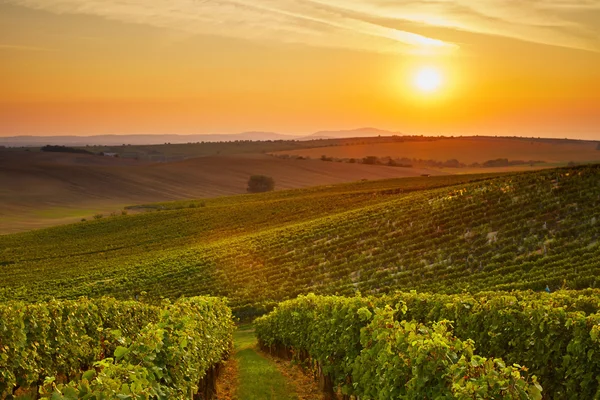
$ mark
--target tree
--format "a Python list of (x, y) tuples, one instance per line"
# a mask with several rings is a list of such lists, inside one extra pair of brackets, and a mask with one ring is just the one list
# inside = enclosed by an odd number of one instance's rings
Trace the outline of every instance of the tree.
[(41, 151), (46, 152), (60, 152), (69, 153), (88, 154), (92, 155), (93, 153), (88, 151), (84, 149), (74, 148), (65, 146), (57, 145), (48, 145), (41, 147)]
[(247, 191), (250, 193), (258, 193), (272, 191), (274, 190), (275, 184), (273, 178), (267, 176), (261, 175), (254, 175), (249, 178)]
[(368, 156), (363, 158), (363, 163), (366, 164), (372, 165), (379, 164), (379, 158), (375, 156)]

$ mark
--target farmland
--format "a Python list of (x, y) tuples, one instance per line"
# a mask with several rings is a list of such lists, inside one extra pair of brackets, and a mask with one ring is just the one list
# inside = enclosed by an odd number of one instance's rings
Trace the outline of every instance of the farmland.
[(116, 158), (82, 154), (50, 153), (18, 150), (0, 151), (0, 234), (17, 232), (78, 221), (82, 218), (91, 219), (94, 214), (120, 213), (124, 207), (140, 203), (213, 197), (246, 193), (248, 176), (255, 174), (264, 174), (275, 177), (277, 190), (350, 182), (362, 179), (380, 179), (419, 176), (423, 174), (441, 174), (427, 169), (405, 169), (382, 166), (354, 165), (332, 163), (325, 165), (317, 160), (285, 160), (262, 154), (213, 155), (165, 163), (131, 159), (122, 157)]
[(56, 297), (71, 298), (83, 295), (111, 295), (129, 299), (143, 291), (156, 298), (209, 294), (229, 297), (235, 310), (254, 312), (282, 300), (307, 292), (330, 294), (376, 293), (398, 289), (414, 289), (450, 293), (465, 291), (560, 288), (578, 289), (598, 286), (599, 184), (599, 168), (592, 166), (494, 177), (468, 176), (432, 177), (357, 183), (327, 188), (290, 191), (190, 202), (178, 202), (155, 205), (154, 211), (1, 237), (2, 283), (0, 297), (33, 301)]
[[(567, 140), (469, 137), (461, 138), (406, 136), (389, 136), (297, 141), (293, 140), (214, 142), (179, 144), (102, 146), (86, 146), (72, 149), (80, 153), (58, 152), (43, 152), (38, 148), (0, 148), (0, 234), (12, 233), (76, 222), (100, 214), (121, 213), (124, 207), (144, 203), (217, 197), (245, 193), (249, 175), (261, 174), (274, 177), (276, 190), (282, 190), (343, 183), (366, 179), (372, 180), (430, 175), (465, 174), (529, 171), (560, 166), (597, 162), (600, 158), (596, 142)], [(375, 159), (371, 164), (363, 161), (370, 157)], [(361, 130), (347, 133), (365, 133)], [(101, 156), (97, 154), (110, 154), (115, 156)]]
[(471, 1), (457, 0), (257, 0), (0, 0), (0, 400), (600, 400), (600, 22), (600, 0)]
[[(297, 359), (317, 372), (327, 391), (376, 399), (382, 390), (399, 395), (442, 393), (455, 398), (507, 396), (511, 398), (572, 398), (575, 393), (591, 399), (598, 394), (596, 351), (598, 344), (600, 253), (600, 165), (582, 166), (526, 172), (435, 176), (367, 181), (247, 195), (145, 204), (127, 208), (131, 213), (0, 237), (0, 311), (9, 317), (2, 320), (12, 344), (22, 318), (36, 323), (76, 305), (72, 300), (85, 296), (73, 315), (60, 323), (51, 323), (39, 333), (49, 348), (39, 350), (31, 331), (15, 346), (9, 346), (4, 360), (17, 360), (10, 351), (39, 352), (40, 360), (67, 344), (47, 337), (57, 329), (74, 332), (70, 324), (90, 324), (90, 320), (110, 320), (116, 306), (141, 310), (144, 319), (137, 326), (121, 328), (129, 332), (122, 339), (116, 338), (100, 353), (115, 359), (114, 364), (98, 364), (102, 383), (135, 360), (134, 351), (158, 329), (166, 335), (177, 320), (157, 320), (158, 310), (174, 301), (174, 307), (187, 307), (185, 298), (197, 296), (225, 297), (234, 315), (247, 321), (264, 314), (255, 324), (262, 351)], [(89, 332), (80, 339), (91, 346), (85, 363), (75, 365), (50, 362), (35, 377), (16, 366), (3, 378), (8, 392), (38, 390), (49, 396), (57, 391), (108, 391), (92, 374), (81, 375), (99, 352), (97, 333)], [(206, 382), (190, 386), (182, 380), (173, 385), (157, 377), (143, 395), (169, 390), (178, 399), (185, 391), (206, 390)], [(235, 356), (241, 367), (266, 368), (276, 381), (283, 379), (250, 348)], [(182, 352), (165, 349), (164, 358), (193, 357), (182, 343)], [(394, 351), (406, 354), (405, 359), (390, 357), (384, 341), (394, 340)], [(416, 375), (405, 367), (420, 359), (419, 369), (433, 375)], [(43, 383), (43, 375), (59, 376), (56, 384)], [(371, 374), (379, 374), (382, 385), (372, 386)], [(378, 366), (384, 355), (394, 368)], [(228, 329), (226, 316), (214, 329)], [(133, 381), (124, 381), (128, 392), (137, 387)], [(429, 381), (438, 374), (451, 378)], [(346, 327), (344, 336), (339, 337), (339, 326)]]
[(350, 158), (361, 159), (368, 156), (387, 157), (442, 161), (454, 159), (466, 164), (481, 163), (500, 158), (505, 158), (510, 160), (537, 161), (543, 161), (551, 165), (567, 164), (569, 162), (598, 162), (600, 158), (600, 153), (597, 149), (597, 142), (560, 140), (494, 137), (447, 137), (429, 141), (403, 141), (401, 137), (391, 143), (364, 142), (359, 139), (337, 146), (332, 146), (280, 151), (273, 153), (315, 158), (319, 158), (324, 155), (335, 158)]

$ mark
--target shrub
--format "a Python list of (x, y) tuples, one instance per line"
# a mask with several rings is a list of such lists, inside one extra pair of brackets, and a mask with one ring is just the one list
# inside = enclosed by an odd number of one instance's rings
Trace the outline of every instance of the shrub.
[(87, 154), (93, 154), (93, 153), (83, 149), (74, 148), (65, 146), (55, 145), (46, 145), (41, 148), (42, 153), (43, 152), (61, 152), (66, 153)]
[(258, 193), (272, 191), (274, 190), (275, 184), (273, 178), (267, 176), (261, 175), (254, 175), (249, 178), (247, 191), (250, 193)]
[(380, 162), (378, 157), (374, 156), (368, 156), (363, 158), (363, 163), (366, 164), (372, 165), (379, 164)]

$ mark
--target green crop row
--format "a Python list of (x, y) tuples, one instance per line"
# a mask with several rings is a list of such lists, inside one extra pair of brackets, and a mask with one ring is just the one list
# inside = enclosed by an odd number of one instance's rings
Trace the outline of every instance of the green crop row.
[(164, 211), (0, 237), (0, 300), (40, 301), (55, 298), (93, 297), (107, 295), (129, 300), (144, 290), (152, 300), (200, 295), (228, 297), (235, 312), (242, 317), (251, 317), (269, 310), (275, 303), (309, 292), (325, 295), (383, 294), (397, 290), (442, 293), (524, 290), (586, 289), (600, 287), (600, 165), (503, 175), (486, 179), (438, 177), (358, 183), (327, 188), (299, 190), (207, 200), (205, 207), (177, 209), (182, 203), (166, 204)]
[(257, 335), (264, 344), (291, 347), (301, 354), (306, 350), (339, 385), (347, 384), (347, 377), (353, 375), (356, 361), (365, 347), (360, 338), (361, 331), (369, 321), (360, 317), (359, 309), (365, 309), (372, 313), (390, 306), (395, 310), (395, 322), (408, 321), (433, 326), (436, 322), (451, 321), (454, 336), (463, 341), (474, 340), (480, 355), (495, 358), (501, 358), (509, 365), (515, 364), (526, 365), (539, 380), (547, 397), (555, 399), (596, 399), (600, 394), (600, 315), (600, 290), (589, 290), (580, 292), (534, 293), (494, 293), (450, 295), (405, 293), (376, 297), (324, 297), (311, 295), (279, 304), (274, 312), (257, 320)]
[[(276, 228), (284, 228), (291, 225), (362, 207), (368, 204), (382, 203), (406, 193), (474, 181), (489, 179), (495, 175), (468, 175), (370, 181), (316, 188), (227, 197), (204, 200), (206, 207), (194, 207), (198, 202), (183, 202), (163, 203), (156, 206), (159, 211), (116, 217), (11, 235), (0, 236), (0, 300), (44, 301), (53, 298), (76, 298), (80, 296), (96, 297), (102, 295), (131, 298), (136, 294), (149, 288), (163, 273), (169, 275), (179, 272), (185, 274), (188, 266), (198, 267), (199, 259), (190, 259), (186, 266), (180, 259), (188, 260), (190, 253), (206, 253), (205, 247), (219, 247), (222, 242)], [(189, 296), (207, 293), (202, 282), (192, 284), (197, 288), (179, 293)], [(162, 281), (167, 297), (173, 297), (170, 292), (183, 284)], [(153, 290), (149, 295), (158, 298), (162, 295)]]
[(527, 365), (538, 378), (547, 393), (554, 399), (597, 399), (600, 394), (600, 290), (530, 294), (520, 293), (487, 293), (475, 295), (453, 295), (400, 293), (382, 298), (383, 303), (407, 307), (406, 315), (398, 315), (396, 319), (409, 319), (428, 324), (436, 321), (453, 320), (454, 334), (461, 339), (474, 339), (481, 354), (502, 358), (509, 364), (516, 363)]
[(395, 313), (405, 311), (406, 307), (394, 310), (389, 306), (378, 308), (368, 298), (321, 297), (310, 295), (282, 303), (271, 313), (256, 320), (256, 332), (262, 346), (276, 352), (283, 348), (292, 353), (299, 359), (316, 365), (323, 375), (323, 380), (331, 382), (329, 391), (341, 390), (347, 399), (351, 395), (364, 399), (413, 399), (436, 398), (479, 399), (540, 399), (542, 390), (535, 377), (527, 373), (527, 368), (517, 365), (508, 366), (499, 358), (488, 359), (474, 354), (474, 344), (472, 340), (461, 340), (454, 336), (449, 321), (442, 321), (427, 325), (421, 323), (395, 320)]
[(230, 310), (222, 299), (208, 297), (183, 298), (174, 303), (165, 302), (159, 307), (132, 301), (119, 301), (109, 298), (86, 299), (82, 298), (75, 301), (54, 301), (38, 304), (11, 302), (0, 305), (0, 399), (38, 394), (52, 399), (175, 398), (187, 398), (209, 388), (215, 366), (228, 355), (232, 341), (233, 324)]

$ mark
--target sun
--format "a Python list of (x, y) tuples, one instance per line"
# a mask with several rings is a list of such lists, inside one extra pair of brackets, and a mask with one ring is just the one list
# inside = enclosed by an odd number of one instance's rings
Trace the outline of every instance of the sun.
[(429, 93), (437, 91), (441, 87), (443, 83), (443, 77), (441, 73), (438, 69), (431, 67), (424, 67), (419, 69), (416, 73), (414, 77), (414, 84), (420, 91)]

